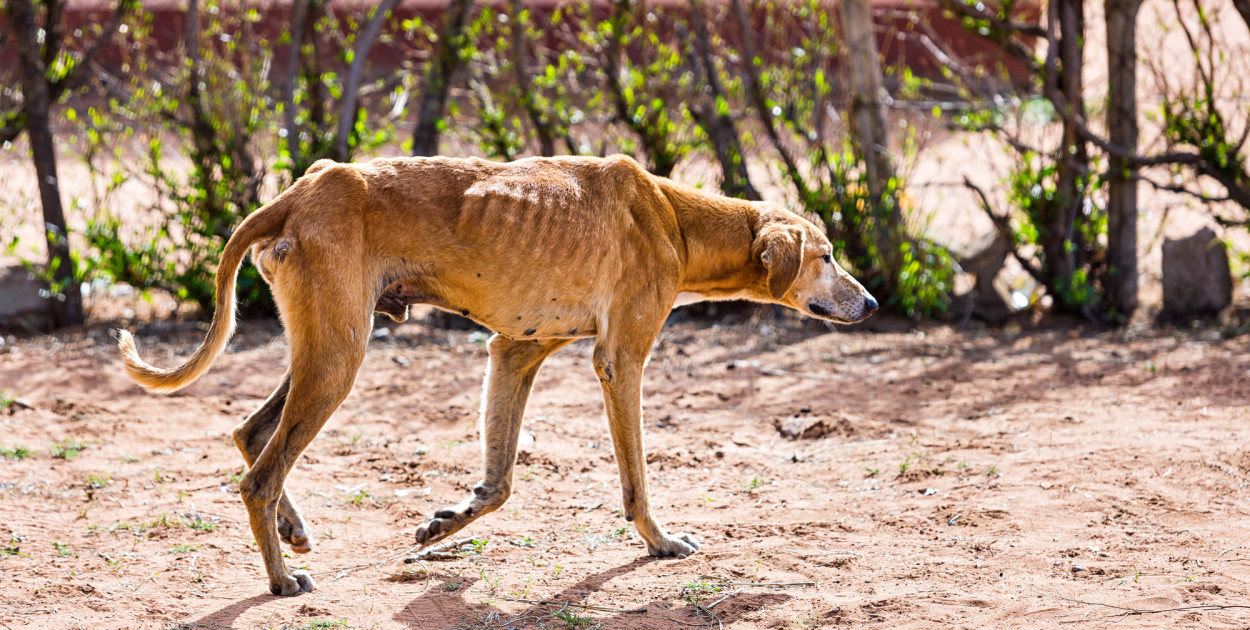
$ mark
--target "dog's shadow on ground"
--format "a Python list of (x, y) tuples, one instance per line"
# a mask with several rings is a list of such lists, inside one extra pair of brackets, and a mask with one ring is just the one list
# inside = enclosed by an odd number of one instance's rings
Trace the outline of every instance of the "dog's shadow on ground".
[[(557, 604), (534, 604), (519, 612), (507, 613), (488, 603), (469, 602), (463, 595), (448, 597), (451, 592), (462, 592), (480, 580), (433, 574), (429, 587), (394, 614), (393, 620), (417, 628), (440, 628), (482, 622), (494, 627), (508, 627), (523, 620), (537, 621), (551, 616), (562, 608)], [(602, 617), (603, 612), (570, 609), (580, 615), (590, 615), (605, 628), (716, 625), (713, 619), (692, 617), (689, 610), (671, 609), (664, 601), (651, 601), (644, 603), (632, 603), (624, 608), (645, 609), (646, 613), (626, 612), (612, 613), (607, 617)], [(549, 602), (580, 604), (592, 593), (599, 591), (608, 581), (628, 574), (648, 564), (664, 561), (651, 557), (644, 557), (591, 575), (557, 593), (542, 599)], [(747, 612), (784, 603), (790, 596), (779, 593), (757, 593), (738, 596), (715, 610), (722, 624), (731, 623)], [(527, 599), (540, 599), (530, 594)], [(657, 615), (669, 618), (663, 621)]]
[(215, 611), (208, 613), (196, 621), (176, 626), (178, 628), (205, 628), (212, 629), (233, 627), (233, 622), (250, 609), (257, 606), (280, 598), (271, 594), (265, 593), (235, 602)]

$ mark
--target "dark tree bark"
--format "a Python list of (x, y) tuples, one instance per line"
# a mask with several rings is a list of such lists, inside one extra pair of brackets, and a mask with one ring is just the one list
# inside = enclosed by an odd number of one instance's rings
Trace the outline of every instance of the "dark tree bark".
[(722, 171), (721, 189), (725, 194), (750, 200), (763, 199), (750, 181), (740, 140), (732, 119), (718, 105), (727, 101), (714, 63), (708, 30), (699, 2), (692, 0), (690, 7), (690, 16), (694, 42), (691, 57), (697, 74), (701, 74), (712, 103), (693, 104), (690, 109), (696, 121), (705, 131), (713, 148)]
[(1076, 257), (1083, 244), (1076, 242), (1075, 226), (1083, 201), (1077, 179), (1088, 170), (1088, 153), (1086, 143), (1078, 128), (1084, 114), (1082, 73), (1083, 69), (1082, 51), (1085, 22), (1081, 0), (1050, 0), (1048, 10), (1048, 28), (1050, 40), (1045, 79), (1048, 91), (1060, 93), (1057, 106), (1063, 119), (1059, 161), (1057, 167), (1055, 203), (1048, 204), (1039, 226), (1040, 237), (1050, 284), (1047, 288), (1058, 298), (1064, 294), (1061, 284), (1070, 280), (1078, 267)]
[(55, 149), (50, 124), (50, 111), (53, 100), (47, 74), (48, 51), (53, 50), (53, 59), (61, 40), (52, 36), (60, 33), (58, 2), (48, 2), (44, 29), (45, 47), (40, 44), (40, 28), (35, 19), (35, 9), (31, 0), (8, 0), (8, 13), (17, 43), (19, 79), (23, 94), (23, 127), (28, 132), (46, 229), (48, 269), (56, 289), (50, 301), (49, 311), (53, 324), (58, 327), (82, 325), (85, 320), (81, 292), (76, 278), (59, 187)]
[[(1138, 271), (1137, 248), (1137, 183), (1136, 170), (1124, 160), (1111, 156), (1108, 208), (1108, 269), (1106, 277), (1106, 292), (1109, 306), (1126, 322), (1137, 307)], [(1110, 143), (1136, 153), (1138, 139), (1136, 92), (1135, 24), (1141, 0), (1106, 0), (1106, 26), (1109, 74), (1109, 93), (1108, 126)]]
[(284, 79), (283, 92), (285, 99), (284, 114), (287, 134), (286, 141), (289, 154), (293, 163), (297, 165), (301, 163), (301, 150), (296, 117), (295, 96), (296, 84), (299, 71), (305, 32), (308, 26), (309, 6), (313, 0), (293, 0), (292, 5), (292, 16), (289, 29), (290, 41), (287, 63), (287, 71)]
[(434, 58), (429, 62), (423, 94), (419, 102), (416, 126), (413, 133), (413, 145), (412, 152), (415, 157), (437, 155), (441, 133), (438, 124), (444, 118), (453, 76), (462, 63), (461, 52), (466, 25), (474, 0), (451, 0), (446, 13)]

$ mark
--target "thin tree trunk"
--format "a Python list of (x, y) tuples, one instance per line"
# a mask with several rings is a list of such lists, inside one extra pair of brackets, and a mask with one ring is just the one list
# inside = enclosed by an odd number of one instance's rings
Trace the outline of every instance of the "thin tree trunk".
[(418, 107), (417, 121), (413, 134), (413, 146), (412, 151), (414, 156), (430, 156), (438, 153), (440, 135), (439, 122), (444, 118), (452, 79), (461, 62), (461, 50), (466, 23), (474, 0), (452, 0), (447, 10), (434, 58), (429, 63), (423, 94)]
[(381, 0), (365, 28), (360, 34), (357, 42), (344, 91), (334, 148), (334, 159), (341, 162), (347, 161), (351, 158), (350, 149), (352, 136), (355, 132), (355, 124), (358, 117), (357, 107), (361, 80), (366, 60), (380, 33), (383, 24), (399, 0)]
[[(865, 212), (874, 219), (867, 223), (868, 234), (847, 234), (848, 251), (857, 264), (880, 268), (887, 292), (893, 291), (900, 265), (897, 253), (901, 235), (901, 212), (896, 199), (887, 204), (886, 198), (897, 194), (887, 186), (894, 172), (889, 154), (889, 141), (884, 122), (884, 96), (876, 36), (872, 20), (872, 0), (845, 0), (842, 5), (842, 18), (847, 50), (847, 77), (852, 98), (851, 109), (851, 134), (855, 147), (864, 163), (871, 202)], [(870, 260), (869, 242), (876, 246), (878, 261)], [(823, 124), (817, 113), (817, 124)]]
[[(889, 143), (884, 121), (883, 92), (876, 37), (872, 20), (872, 0), (846, 0), (842, 5), (842, 18), (848, 57), (847, 69), (852, 101), (851, 108), (852, 134), (865, 162), (869, 189), (874, 199), (880, 199), (886, 192), (888, 180), (892, 175), (892, 167), (889, 155)], [(898, 220), (898, 212), (892, 212), (886, 220), (895, 225)]]
[[(1108, 188), (1108, 269), (1106, 277), (1106, 291), (1109, 305), (1125, 323), (1137, 307), (1138, 271), (1137, 250), (1137, 182), (1134, 169), (1112, 155)], [(1108, 117), (1109, 143), (1136, 153), (1138, 140), (1137, 110), (1135, 93), (1136, 77), (1135, 26), (1141, 0), (1106, 0), (1106, 26), (1109, 74), (1109, 100)]]
[(1075, 223), (1082, 201), (1077, 178), (1087, 170), (1088, 156), (1085, 143), (1078, 132), (1078, 117), (1083, 113), (1082, 54), (1084, 27), (1084, 18), (1081, 0), (1050, 0), (1049, 14), (1051, 21), (1051, 49), (1058, 48), (1057, 56), (1047, 56), (1060, 62), (1057, 70), (1053, 64), (1048, 66), (1048, 75), (1053, 75), (1064, 101), (1061, 113), (1063, 118), (1061, 150), (1057, 176), (1057, 197), (1043, 221), (1042, 247), (1045, 255), (1048, 275), (1056, 285), (1047, 288), (1054, 290), (1063, 288), (1057, 283), (1066, 283), (1072, 279), (1077, 268), (1076, 257), (1080, 244), (1074, 242)]
[[(25, 128), (29, 137), (43, 211), (48, 252), (48, 268), (58, 292), (54, 292), (49, 309), (54, 325), (58, 327), (82, 325), (85, 320), (81, 292), (77, 282), (59, 188), (55, 148), (49, 120), (51, 101), (46, 67), (39, 40), (40, 30), (35, 21), (34, 6), (30, 0), (8, 0), (8, 11), (18, 42), (18, 62), (24, 102)], [(61, 40), (45, 39), (48, 49), (57, 48)], [(59, 31), (50, 23), (46, 33)]]
[(695, 44), (692, 56), (697, 72), (702, 74), (713, 102), (710, 106), (706, 104), (690, 108), (697, 122), (707, 133), (722, 171), (721, 189), (728, 195), (753, 200), (763, 199), (750, 181), (740, 140), (732, 120), (721, 104), (727, 103), (714, 62), (707, 28), (700, 4), (696, 0), (692, 0), (690, 7)]
[(301, 153), (296, 115), (295, 92), (299, 71), (310, 0), (294, 0), (292, 4), (292, 16), (290, 24), (290, 43), (287, 64), (287, 69), (283, 89), (285, 102), (284, 113), (286, 129), (286, 143), (292, 164), (300, 165)]

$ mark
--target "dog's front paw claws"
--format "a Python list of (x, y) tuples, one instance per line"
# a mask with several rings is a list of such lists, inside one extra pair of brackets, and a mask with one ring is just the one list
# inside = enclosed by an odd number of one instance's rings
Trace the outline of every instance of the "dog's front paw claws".
[(273, 594), (286, 597), (297, 595), (304, 592), (311, 592), (316, 589), (316, 585), (310, 574), (306, 571), (302, 570), (298, 570), (293, 572), (279, 583), (270, 582), (270, 589)]
[(657, 546), (648, 544), (649, 553), (653, 556), (660, 557), (671, 557), (684, 558), (700, 550), (700, 544), (692, 534), (686, 533), (679, 533), (672, 535), (665, 535)]

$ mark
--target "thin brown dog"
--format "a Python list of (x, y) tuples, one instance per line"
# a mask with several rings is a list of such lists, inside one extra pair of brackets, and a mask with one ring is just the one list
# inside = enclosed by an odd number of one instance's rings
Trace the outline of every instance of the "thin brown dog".
[(744, 299), (785, 305), (818, 318), (845, 323), (861, 321), (878, 307), (874, 299), (832, 259), (832, 247), (820, 229), (797, 215), (771, 206), (704, 193), (649, 174), (628, 156), (535, 158), (504, 164), (475, 159), (423, 158), (381, 159), (359, 165), (319, 161), (291, 187), (243, 221), (225, 246), (217, 277), (216, 311), (205, 341), (184, 364), (166, 371), (140, 360), (132, 335), (122, 330), (119, 342), (127, 374), (150, 391), (172, 392), (197, 380), (223, 350), (234, 329), (234, 277), (248, 250), (272, 291), (290, 342), (291, 360), (286, 377), (264, 405), (234, 430), (233, 437), (250, 468), (239, 486), (274, 594), (292, 595), (315, 588), (310, 575), (284, 566), (279, 538), (300, 553), (311, 551), (309, 528), (283, 486), (288, 472), (350, 390), (365, 354), (376, 309), (402, 322), (409, 304), (422, 303), (462, 314), (492, 329), (481, 425), (485, 476), (461, 504), (438, 511), (415, 531), (418, 543), (441, 540), (503, 504), (509, 496), (524, 406), (539, 366), (552, 352), (578, 338), (597, 337), (592, 361), (601, 383), (622, 484), (624, 511), (654, 556), (686, 556), (700, 547), (692, 535), (667, 533), (650, 511), (642, 440), (641, 387), (643, 369), (656, 336), (674, 306), (701, 300)]

